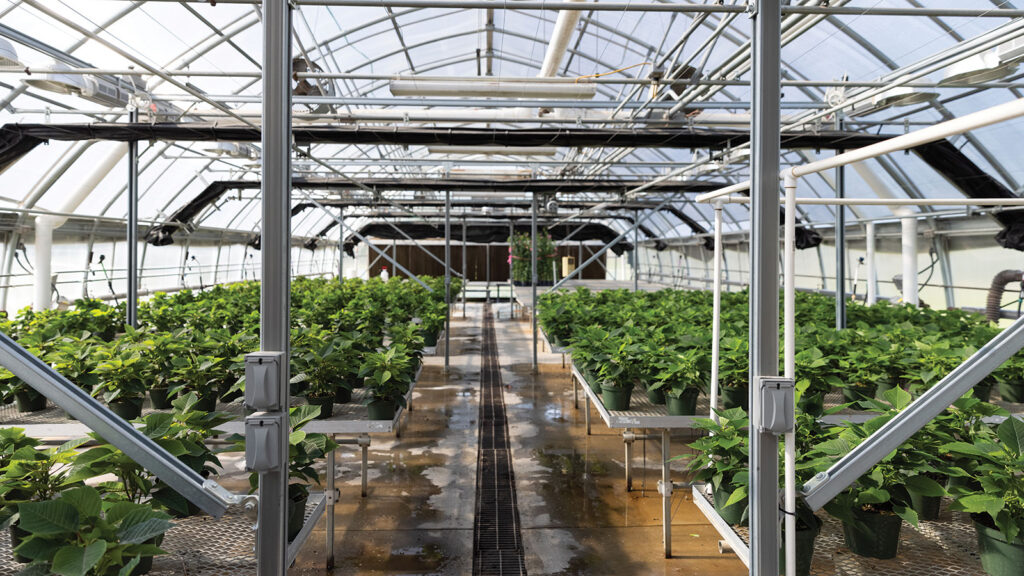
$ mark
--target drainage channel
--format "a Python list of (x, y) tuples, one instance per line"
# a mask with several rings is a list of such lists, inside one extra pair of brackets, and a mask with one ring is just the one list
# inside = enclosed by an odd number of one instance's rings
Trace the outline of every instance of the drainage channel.
[(479, 576), (526, 575), (512, 462), (509, 450), (509, 435), (503, 398), (494, 324), (490, 303), (484, 305), (484, 326), (481, 350), (481, 389), (476, 511), (474, 526), (474, 543), (473, 574)]

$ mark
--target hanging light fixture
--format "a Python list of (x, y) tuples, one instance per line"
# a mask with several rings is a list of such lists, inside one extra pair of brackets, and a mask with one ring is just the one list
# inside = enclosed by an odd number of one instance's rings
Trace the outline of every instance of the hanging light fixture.
[(558, 149), (553, 146), (458, 146), (430, 145), (426, 147), (429, 154), (462, 155), (498, 155), (521, 156), (556, 156)]
[[(853, 116), (870, 114), (892, 107), (903, 107), (927, 103), (938, 97), (938, 93), (921, 91), (910, 86), (902, 85), (886, 90), (865, 101), (855, 104), (850, 112)], [(909, 82), (910, 78), (902, 77), (896, 81)]]
[(66, 74), (59, 72), (62, 70), (70, 70), (70, 67), (60, 62), (54, 62), (50, 68), (51, 71), (40, 75), (22, 80), (23, 83), (31, 87), (60, 94), (77, 95), (81, 95), (86, 89), (86, 83), (84, 77), (78, 74)]
[(20, 67), (23, 65), (18, 59), (17, 51), (11, 42), (3, 38), (0, 38), (0, 66), (15, 66)]
[(588, 82), (542, 82), (535, 79), (501, 79), (481, 80), (473, 79), (464, 81), (417, 79), (395, 79), (390, 82), (390, 91), (393, 96), (404, 97), (426, 97), (525, 98), (576, 99), (592, 99), (596, 94), (596, 84)]
[(971, 56), (948, 67), (939, 85), (962, 84), (981, 84), (998, 80), (1012, 75), (1017, 70), (1017, 63), (1013, 61), (1003, 62), (995, 50), (988, 52)]

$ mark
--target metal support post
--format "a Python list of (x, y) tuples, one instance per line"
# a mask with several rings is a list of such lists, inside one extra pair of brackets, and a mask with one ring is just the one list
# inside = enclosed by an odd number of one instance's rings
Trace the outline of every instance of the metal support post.
[(717, 413), (719, 392), (719, 370), (718, 366), (720, 358), (721, 338), (721, 301), (722, 279), (722, 253), (723, 249), (722, 238), (722, 214), (723, 206), (721, 202), (714, 202), (714, 246), (713, 311), (711, 376), (709, 400), (711, 414), (709, 416), (713, 421), (718, 422), (719, 418)]
[[(835, 222), (836, 277), (836, 300), (835, 304), (836, 322), (836, 330), (845, 329), (847, 324), (846, 309), (846, 245), (845, 230), (846, 220), (845, 207), (840, 205), (836, 207)], [(845, 166), (838, 166), (836, 170), (836, 197), (840, 199), (845, 198)], [(839, 120), (839, 129), (842, 130), (843, 121)], [(836, 154), (842, 154), (841, 149)]]
[(762, 376), (777, 376), (779, 372), (779, 245), (780, 83), (781, 11), (780, 0), (761, 0), (753, 17), (753, 96), (751, 138), (752, 158), (750, 286), (750, 363), (749, 388), (751, 413), (749, 466), (750, 472), (750, 576), (779, 576), (778, 442), (775, 436), (760, 429), (761, 400), (756, 384)]
[(485, 299), (486, 303), (490, 303), (491, 278), (490, 274), (491, 262), (490, 252), (492, 247), (490, 243), (488, 243), (485, 248), (486, 250), (485, 256), (486, 280), (486, 295)]
[[(584, 393), (585, 401), (585, 418), (586, 434), (587, 436), (591, 435), (591, 403), (589, 394)], [(579, 385), (584, 385), (584, 382)]]
[(919, 302), (917, 260), (917, 219), (913, 217), (903, 217), (901, 221), (902, 253), (903, 303), (917, 306)]
[[(392, 241), (392, 257), (393, 261), (398, 262), (397, 245), (397, 239), (393, 238)], [(398, 270), (396, 267), (393, 272), (393, 276), (398, 277)]]
[(875, 260), (875, 252), (876, 230), (874, 221), (866, 223), (866, 286), (866, 304), (870, 306), (877, 302), (877, 272)]
[(462, 315), (465, 320), (466, 316), (466, 306), (468, 282), (467, 263), (467, 225), (465, 217), (463, 217), (462, 228), (462, 246), (461, 250), (462, 254), (462, 263), (461, 267), (462, 277)]
[[(632, 488), (632, 472), (631, 468), (632, 452), (632, 441), (625, 439), (624, 445), (625, 489), (629, 493)], [(630, 434), (630, 429), (626, 428), (623, 432), (624, 436)]]
[(344, 243), (345, 237), (344, 214), (344, 208), (342, 208), (339, 217), (339, 227), (338, 270), (338, 276), (339, 280), (344, 280)]
[(531, 290), (532, 294), (531, 311), (532, 333), (533, 344), (532, 363), (533, 372), (537, 372), (538, 366), (538, 351), (537, 306), (538, 261), (537, 246), (537, 199), (536, 194), (531, 194)]
[[(285, 0), (263, 0), (264, 48), (263, 52), (262, 177), (262, 222), (261, 350), (283, 352), (285, 358), (290, 358), (290, 272), (291, 208), (290, 195), (291, 173), (291, 4)], [(287, 490), (289, 479), (289, 467), (285, 464), (272, 471), (261, 473), (259, 477), (259, 516), (256, 546), (259, 576), (285, 576), (287, 572)], [(280, 451), (276, 461), (284, 463), (288, 461), (290, 428), (288, 424), (289, 397), (288, 385), (280, 386), (281, 422), (283, 426), (278, 445), (267, 448)], [(286, 383), (290, 380), (288, 362), (283, 362), (281, 381)]]
[(445, 280), (444, 284), (446, 309), (445, 332), (445, 343), (444, 374), (450, 373), (450, 344), (451, 322), (451, 295), (450, 291), (451, 281), (451, 225), (450, 221), (451, 207), (451, 192), (448, 190), (445, 191)]
[(367, 434), (360, 437), (361, 455), (361, 497), (367, 497), (368, 491), (368, 450), (370, 443), (370, 438)]
[(515, 234), (514, 229), (514, 224), (510, 219), (509, 226), (509, 287), (510, 291), (509, 296), (510, 321), (514, 315), (514, 281), (513, 272), (514, 268), (513, 261), (513, 239)]
[(662, 501), (663, 527), (663, 541), (665, 558), (672, 558), (671, 527), (671, 501), (673, 489), (670, 472), (670, 429), (663, 429), (661, 437), (662, 458), (662, 484), (661, 488), (663, 503)]
[[(331, 570), (334, 566), (334, 543), (335, 521), (335, 507), (337, 500), (337, 496), (335, 484), (336, 470), (336, 453), (337, 449), (329, 451), (326, 457), (326, 496), (328, 500), (328, 508), (326, 512), (326, 540), (325, 545), (326, 569)], [(331, 439), (336, 441), (336, 435), (332, 434)]]
[[(578, 256), (576, 265), (576, 269), (579, 269), (583, 262), (583, 243), (581, 240), (578, 244)], [(582, 280), (582, 273), (580, 273), (580, 277)]]
[[(127, 251), (127, 291), (126, 323), (134, 329), (138, 326), (137, 314), (138, 310), (138, 289), (139, 285), (138, 270), (138, 208), (139, 186), (139, 168), (138, 141), (133, 140), (128, 142), (128, 175), (127, 198), (128, 203), (127, 214), (127, 233), (126, 237)], [(138, 111), (133, 108), (129, 115), (129, 122), (134, 123), (138, 121)]]
[(639, 241), (639, 211), (634, 209), (634, 219), (633, 234), (634, 238), (633, 261), (633, 291), (638, 292), (639, 274), (639, 252), (640, 248)]

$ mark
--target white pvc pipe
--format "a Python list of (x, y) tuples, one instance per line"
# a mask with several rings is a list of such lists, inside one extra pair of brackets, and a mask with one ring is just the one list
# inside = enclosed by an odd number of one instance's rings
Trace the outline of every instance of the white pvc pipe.
[[(899, 207), (918, 206), (1024, 206), (1024, 198), (954, 198), (920, 199), (904, 198), (900, 199), (892, 198), (837, 198), (801, 197), (795, 199), (797, 205), (860, 206), (895, 206)], [(742, 204), (751, 202), (748, 196), (719, 196), (714, 199), (722, 202)], [(901, 218), (912, 217), (916, 219), (918, 215), (912, 212), (903, 212)]]
[(866, 304), (870, 306), (877, 302), (877, 272), (875, 259), (876, 241), (876, 230), (874, 221), (866, 223), (866, 261), (867, 271), (866, 280), (867, 284), (866, 293)]
[[(878, 157), (887, 154), (908, 149), (998, 123), (1024, 116), (1024, 97), (958, 118), (947, 121), (864, 147), (809, 163), (788, 168), (782, 171), (781, 178), (787, 173), (799, 177)], [(750, 189), (750, 180), (726, 187), (696, 197), (698, 202), (707, 202), (715, 198)], [(921, 201), (911, 199), (912, 205), (919, 205)]]
[(44, 215), (35, 217), (35, 232), (34, 309), (39, 310), (49, 309), (52, 302), (52, 250), (53, 232), (65, 224), (69, 217), (88, 196), (121, 160), (127, 153), (127, 144), (117, 144), (93, 170), (91, 174), (79, 183), (77, 188), (67, 197), (58, 212), (66, 215)]
[(901, 218), (902, 257), (903, 293), (903, 302), (917, 306), (919, 302), (917, 262), (917, 220), (913, 218)]
[[(552, 77), (558, 75), (558, 69), (566, 52), (574, 30), (582, 14), (575, 10), (561, 10), (558, 14), (549, 44), (538, 76), (543, 77)], [(569, 0), (573, 2), (582, 2), (582, 0)]]
[(722, 203), (714, 203), (714, 261), (712, 349), (710, 392), (709, 399), (711, 411), (710, 417), (713, 421), (718, 422), (718, 414), (714, 411), (718, 408), (719, 385), (720, 334), (721, 315), (722, 255), (723, 246), (722, 239)]
[[(785, 194), (784, 267), (784, 377), (795, 380), (795, 264), (796, 196), (797, 178), (787, 175), (784, 182)], [(785, 572), (786, 576), (796, 576), (796, 491), (795, 468), (795, 430), (784, 434), (784, 498), (785, 520), (785, 551), (786, 555)]]

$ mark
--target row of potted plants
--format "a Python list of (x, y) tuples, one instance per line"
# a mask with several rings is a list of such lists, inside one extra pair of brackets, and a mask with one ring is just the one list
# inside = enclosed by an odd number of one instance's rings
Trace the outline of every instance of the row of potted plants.
[[(1001, 409), (967, 394), (825, 506), (825, 511), (842, 523), (846, 545), (857, 555), (888, 560), (898, 555), (903, 522), (916, 526), (922, 521), (937, 520), (943, 499), (951, 499), (950, 510), (971, 514), (984, 571), (994, 576), (1018, 574), (1024, 559), (1024, 480), (1019, 473), (1024, 465), (1024, 422)], [(748, 419), (741, 407), (718, 411), (718, 422), (700, 418), (695, 425), (709, 434), (690, 444), (696, 455), (687, 456), (695, 480), (711, 486), (715, 509), (730, 525), (746, 524), (748, 512)], [(823, 471), (911, 403), (912, 394), (895, 387), (868, 403), (877, 416), (866, 422), (827, 427), (815, 416), (804, 412), (798, 413), (797, 477), (799, 485)], [(814, 542), (822, 523), (807, 507), (798, 507), (798, 574), (809, 574)], [(999, 425), (985, 424), (993, 415), (1006, 418)]]
[[(627, 409), (632, 388), (646, 389), (652, 401), (661, 402), (661, 397), (694, 399), (707, 390), (711, 369), (712, 296), (709, 292), (665, 290), (653, 293), (620, 291), (593, 292), (582, 289), (543, 295), (537, 316), (552, 343), (571, 348), (574, 364), (601, 395), (617, 409)], [(1000, 331), (987, 322), (982, 316), (955, 310), (940, 311), (881, 303), (874, 306), (849, 305), (849, 329), (834, 330), (834, 300), (820, 295), (797, 293), (797, 340), (796, 373), (804, 410), (821, 413), (825, 395), (840, 389), (846, 401), (857, 402), (872, 398), (894, 386), (913, 391), (926, 390)], [(748, 399), (747, 296), (745, 292), (723, 294), (719, 367), (719, 391), (723, 407), (746, 407)], [(978, 396), (986, 400), (997, 386), (1005, 401), (1024, 401), (1024, 355), (1017, 355), (976, 388)], [(674, 413), (683, 407), (676, 399)]]
[[(10, 528), (15, 560), (29, 564), (25, 574), (135, 575), (147, 573), (152, 564), (152, 556), (164, 553), (159, 547), (164, 532), (171, 527), (170, 519), (189, 517), (199, 512), (195, 506), (113, 446), (93, 434), (94, 447), (79, 450), (88, 439), (72, 441), (57, 447), (46, 448), (18, 428), (0, 428), (0, 527)], [(135, 420), (142, 432), (205, 478), (216, 474), (221, 462), (210, 446), (210, 439), (224, 434), (217, 428), (232, 418), (232, 414), (200, 410), (198, 397), (191, 393), (174, 401), (172, 412), (156, 412)], [(291, 409), (289, 539), (293, 539), (302, 525), (310, 485), (320, 483), (314, 464), (337, 446), (327, 435), (303, 431), (304, 425), (317, 416), (320, 407), (304, 404)], [(232, 436), (225, 451), (244, 451), (244, 437)], [(256, 476), (251, 483), (256, 488)]]
[[(26, 310), (0, 327), (75, 383), (99, 397), (126, 420), (139, 416), (147, 391), (155, 409), (168, 409), (174, 396), (190, 391), (196, 392), (204, 409), (213, 411), (219, 398), (228, 401), (243, 392), (244, 355), (258, 347), (259, 284), (251, 282), (216, 287), (201, 293), (159, 294), (140, 309), (140, 329), (123, 328), (108, 339), (109, 326), (123, 310), (91, 301), (80, 301), (74, 310), (37, 312)], [(394, 400), (396, 389), (408, 385), (418, 366), (420, 350), (436, 340), (446, 318), (441, 280), (426, 279), (436, 290), (432, 293), (413, 282), (397, 279), (381, 281), (297, 279), (293, 292), (293, 368), (296, 390), (322, 406), (323, 417), (329, 417), (334, 404), (324, 401), (329, 396), (343, 403), (353, 387), (360, 386), (368, 376), (376, 398)], [(5, 370), (0, 369), (0, 399), (17, 403), (20, 411), (35, 411), (45, 408), (47, 400)], [(389, 339), (390, 357), (384, 346), (385, 338)], [(389, 363), (405, 367), (396, 371)]]

